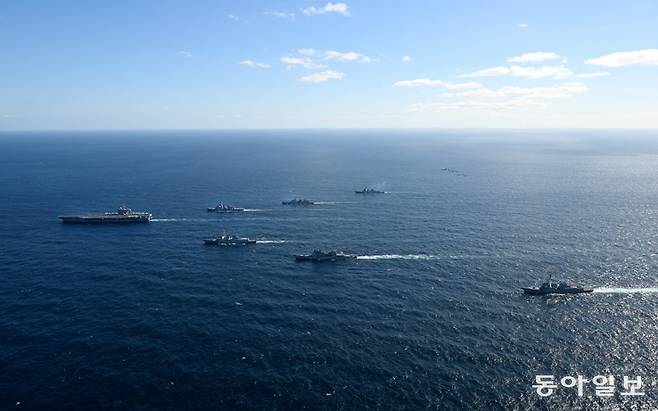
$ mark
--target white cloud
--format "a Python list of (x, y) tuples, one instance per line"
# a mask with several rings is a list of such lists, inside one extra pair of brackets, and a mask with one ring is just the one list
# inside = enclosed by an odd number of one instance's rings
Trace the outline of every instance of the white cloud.
[(424, 103), (416, 103), (410, 106), (409, 110), (413, 112), (434, 112), (460, 110), (478, 110), (495, 111), (515, 109), (547, 107), (547, 103), (545, 102), (521, 98), (498, 102), (482, 101), (466, 101), (446, 102)]
[(348, 17), (351, 16), (348, 5), (344, 3), (337, 3), (328, 2), (324, 6), (317, 8), (313, 6), (303, 9), (302, 13), (306, 15), (314, 15), (330, 13), (338, 13)]
[(508, 67), (498, 66), (497, 67), (493, 67), (466, 74), (461, 75), (460, 77), (480, 77), (497, 76), (506, 75), (510, 74), (510, 70)]
[(318, 83), (341, 79), (345, 77), (344, 73), (331, 70), (328, 70), (299, 78), (299, 81), (305, 82), (309, 82)]
[(566, 67), (558, 66), (525, 67), (513, 65), (508, 67), (501, 66), (493, 67), (462, 75), (460, 77), (464, 78), (473, 77), (480, 77), (497, 76), (510, 75), (516, 77), (520, 77), (532, 79), (536, 79), (548, 77), (559, 79), (571, 76), (574, 73)]
[(456, 95), (463, 97), (503, 97), (518, 96), (531, 99), (544, 99), (567, 98), (577, 94), (587, 93), (589, 89), (585, 84), (578, 82), (570, 82), (552, 86), (540, 87), (533, 87), (527, 88), (523, 87), (507, 86), (501, 88), (497, 90), (492, 90), (485, 88), (461, 92)]
[[(410, 111), (423, 112), (429, 112), (459, 110), (477, 110), (494, 111), (516, 109), (541, 108), (549, 105), (548, 99), (568, 98), (574, 95), (585, 93), (590, 90), (583, 83), (575, 82), (570, 82), (544, 87), (534, 87), (526, 88), (522, 87), (508, 86), (495, 90), (481, 88), (454, 93), (443, 93), (440, 97), (456, 97), (477, 98), (473, 100), (466, 100), (443, 102), (417, 103), (410, 107)], [(499, 98), (508, 98), (501, 101), (481, 100), (494, 97)]]
[(496, 91), (486, 88), (482, 88), (484, 89), (480, 89), (462, 92), (455, 94), (456, 96), (465, 97), (501, 97), (507, 95), (502, 91)]
[(379, 60), (375, 59), (353, 51), (345, 52), (341, 52), (330, 50), (324, 52), (324, 60), (345, 61), (358, 61), (363, 63), (367, 63), (378, 62)]
[(355, 52), (339, 52), (330, 50), (325, 52), (325, 59), (329, 60), (348, 61), (354, 61), (359, 59), (363, 56), (359, 53)]
[(237, 16), (233, 14), (229, 14), (228, 13), (227, 18), (234, 21), (240, 21), (240, 18)]
[(483, 85), (479, 83), (473, 82), (466, 82), (464, 83), (445, 83), (444, 85), (447, 89), (451, 90), (455, 90), (474, 89), (483, 88)]
[(445, 83), (440, 80), (432, 80), (428, 78), (420, 78), (422, 79), (407, 80), (403, 80), (395, 82), (394, 85), (398, 87), (441, 87)]
[(522, 28), (527, 28), (530, 26), (526, 23), (519, 23), (518, 22), (517, 27)]
[(408, 63), (412, 60), (410, 56), (406, 56), (402, 57), (402, 62)]
[(595, 78), (608, 76), (612, 73), (608, 72), (593, 72), (591, 73), (586, 73), (578, 74), (574, 77), (581, 78)]
[(380, 62), (381, 60), (369, 57), (370, 56), (364, 56), (358, 61), (366, 64), (375, 62), (376, 63)]
[(466, 89), (483, 88), (482, 84), (473, 82), (461, 83), (456, 83), (444, 82), (440, 80), (434, 80), (427, 78), (419, 78), (421, 79), (407, 80), (403, 80), (395, 82), (394, 85), (398, 87), (444, 87), (450, 90), (462, 90)]
[(216, 119), (222, 120), (225, 119), (238, 119), (242, 117), (241, 115), (237, 114), (218, 114), (214, 116), (212, 116)]
[(596, 58), (585, 60), (586, 64), (609, 67), (613, 67), (613, 68), (632, 65), (658, 65), (658, 49), (643, 49), (645, 50), (631, 51), (617, 52)]
[(240, 62), (239, 64), (242, 65), (249, 67), (267, 69), (271, 68), (271, 65), (267, 63), (254, 62), (254, 61), (248, 59)]
[(297, 50), (298, 56), (284, 56), (279, 60), (289, 68), (302, 67), (309, 69), (317, 69), (327, 67), (322, 61), (353, 62), (368, 63), (380, 62), (380, 60), (372, 58), (361, 53), (355, 52), (354, 51), (342, 52), (332, 50), (320, 51), (310, 48), (304, 48)]
[(185, 50), (181, 50), (177, 52), (178, 55), (185, 58), (190, 58), (194, 55), (190, 52)]
[(292, 12), (271, 11), (268, 11), (264, 13), (264, 14), (283, 19), (295, 20), (296, 18), (296, 14)]
[(517, 56), (508, 58), (508, 62), (525, 63), (531, 63), (542, 62), (547, 60), (551, 60), (561, 58), (558, 54), (551, 52), (530, 52), (532, 53), (527, 53)]
[(289, 68), (302, 67), (309, 69), (313, 69), (324, 68), (325, 66), (321, 64), (316, 62), (310, 58), (305, 56), (301, 57), (295, 57), (285, 56), (279, 60)]

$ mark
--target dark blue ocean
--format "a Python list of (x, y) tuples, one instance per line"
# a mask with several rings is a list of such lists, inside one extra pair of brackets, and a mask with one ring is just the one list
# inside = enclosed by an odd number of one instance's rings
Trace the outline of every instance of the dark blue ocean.
[[(658, 404), (658, 150), (658, 133), (649, 131), (344, 131), (100, 132), (0, 133), (0, 410), (101, 410), (303, 409), (314, 410), (407, 409), (647, 409)], [(539, 397), (532, 387), (538, 374), (577, 376), (615, 375), (619, 391), (611, 398), (597, 397), (590, 383), (580, 398), (574, 389), (560, 388), (549, 398)], [(122, 205), (154, 214), (151, 224), (114, 226), (64, 225), (58, 215), (113, 210)], [(525, 296), (519, 287), (538, 285), (551, 273), (560, 279), (597, 287), (593, 294), (551, 298)], [(337, 249), (360, 255), (358, 260), (324, 264), (295, 262), (291, 254), (310, 252), (315, 248)], [(246, 247), (207, 247), (201, 241), (224, 230), (261, 241)], [(643, 376), (645, 396), (620, 396), (622, 376)], [(222, 215), (205, 212), (219, 201), (250, 209), (246, 213)], [(280, 202), (298, 195), (321, 203), (309, 208), (284, 207)], [(364, 196), (353, 192), (366, 186), (382, 187), (388, 194)]]

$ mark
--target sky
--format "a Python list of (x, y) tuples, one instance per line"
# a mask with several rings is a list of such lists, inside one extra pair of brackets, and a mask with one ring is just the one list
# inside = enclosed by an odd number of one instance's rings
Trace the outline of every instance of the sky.
[(125, 0), (103, 1), (2, 0), (0, 6), (0, 130), (103, 129), (352, 128), (658, 128), (658, 1), (468, 0), (375, 0), (315, 1)]

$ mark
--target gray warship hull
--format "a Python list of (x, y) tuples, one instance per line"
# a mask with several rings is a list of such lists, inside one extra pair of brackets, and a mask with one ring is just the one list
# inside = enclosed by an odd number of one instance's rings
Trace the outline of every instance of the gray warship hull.
[(571, 288), (548, 290), (543, 290), (539, 288), (522, 288), (525, 294), (532, 295), (552, 295), (569, 294), (573, 294), (592, 293), (594, 289), (589, 289), (577, 287), (569, 287)]
[(311, 254), (300, 255), (296, 254), (294, 257), (296, 261), (324, 262), (332, 262), (348, 260), (354, 260), (358, 257), (355, 255), (340, 253), (321, 253), (315, 252)]

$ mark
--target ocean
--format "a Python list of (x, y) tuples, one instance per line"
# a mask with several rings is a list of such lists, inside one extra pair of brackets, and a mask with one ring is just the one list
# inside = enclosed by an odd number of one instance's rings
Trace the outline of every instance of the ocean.
[[(384, 130), (292, 131), (4, 132), (0, 140), (0, 409), (53, 410), (194, 410), (211, 409), (406, 410), (429, 409), (648, 409), (658, 405), (658, 136), (655, 131)], [(131, 225), (68, 225), (58, 222), (59, 215), (113, 210), (122, 205), (153, 213), (152, 223)], [(540, 397), (533, 387), (536, 376), (573, 377), (615, 376), (618, 389), (612, 397), (596, 396), (592, 382), (586, 383), (581, 397), (575, 388), (559, 387), (550, 397)], [(525, 296), (519, 288), (539, 285), (548, 276), (597, 288), (593, 294), (553, 297)], [(323, 264), (296, 262), (291, 255), (316, 249), (338, 249), (359, 256), (357, 260)], [(257, 244), (241, 247), (209, 247), (201, 243), (223, 231), (259, 239)], [(645, 396), (621, 396), (623, 376), (643, 378)], [(248, 209), (245, 213), (216, 214), (205, 211), (220, 201)], [(319, 202), (313, 207), (285, 207), (280, 202), (297, 196)], [(386, 194), (360, 195), (353, 192), (366, 186), (381, 188)]]

